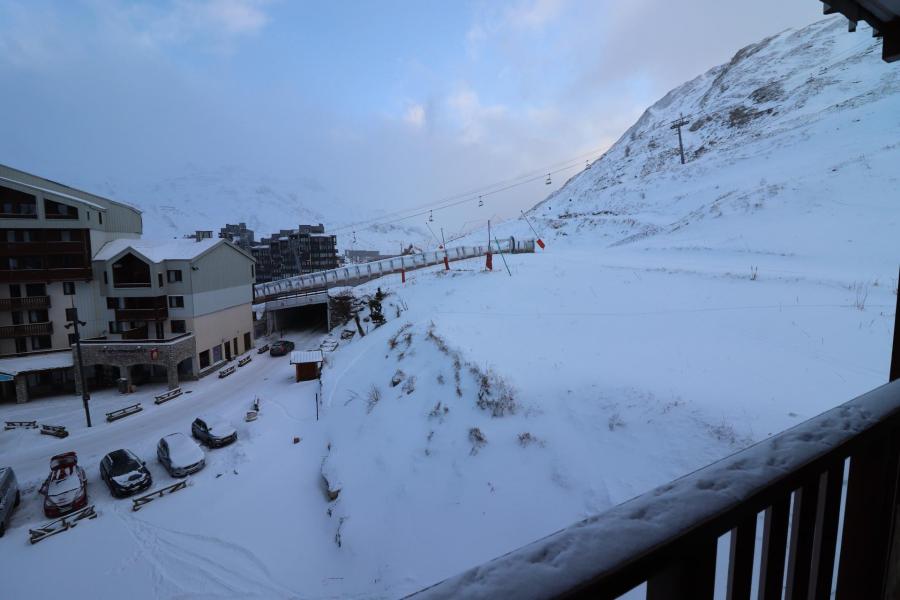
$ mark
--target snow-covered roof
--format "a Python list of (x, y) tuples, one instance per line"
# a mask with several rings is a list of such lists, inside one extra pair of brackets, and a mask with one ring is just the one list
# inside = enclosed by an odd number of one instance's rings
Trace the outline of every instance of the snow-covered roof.
[(218, 244), (225, 243), (225, 239), (204, 239), (197, 241), (190, 239), (160, 240), (126, 239), (122, 238), (106, 243), (95, 256), (93, 260), (109, 260), (126, 250), (130, 248), (153, 262), (159, 262), (167, 260), (192, 260)]
[(309, 350), (305, 351), (291, 351), (290, 363), (295, 364), (318, 363), (323, 362), (323, 352), (320, 350)]
[(64, 350), (62, 351), (22, 356), (0, 359), (0, 373), (6, 374), (12, 376), (22, 373), (52, 369), (71, 367), (73, 366), (72, 355), (70, 350)]

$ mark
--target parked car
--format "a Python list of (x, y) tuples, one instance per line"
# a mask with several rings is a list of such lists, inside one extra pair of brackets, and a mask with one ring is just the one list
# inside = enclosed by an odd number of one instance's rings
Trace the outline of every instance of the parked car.
[(223, 419), (213, 416), (202, 416), (195, 419), (191, 428), (193, 437), (211, 448), (226, 446), (237, 440), (237, 433), (235, 429)]
[(288, 340), (279, 340), (271, 344), (269, 352), (271, 356), (283, 356), (294, 350), (295, 344)]
[(78, 463), (76, 452), (67, 452), (52, 457), (50, 463), (50, 473), (39, 490), (44, 497), (44, 514), (49, 518), (57, 518), (85, 507), (88, 499), (87, 490), (87, 482), (84, 470)]
[(125, 497), (147, 489), (152, 485), (152, 477), (144, 462), (128, 449), (120, 449), (107, 454), (100, 462), (100, 475), (114, 497)]
[(198, 444), (182, 433), (172, 433), (161, 438), (157, 447), (157, 456), (159, 461), (173, 477), (183, 477), (201, 470), (205, 465), (205, 454)]
[(0, 467), (0, 538), (4, 535), (7, 526), (12, 516), (14, 510), (20, 503), (20, 493), (14, 471), (11, 467)]

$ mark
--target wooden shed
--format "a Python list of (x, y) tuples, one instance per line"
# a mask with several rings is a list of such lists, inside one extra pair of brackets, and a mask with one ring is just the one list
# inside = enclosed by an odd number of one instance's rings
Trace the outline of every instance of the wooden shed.
[(323, 354), (322, 350), (310, 350), (306, 351), (295, 351), (291, 352), (290, 360), (291, 364), (295, 366), (297, 382), (315, 380), (319, 378), (323, 361)]

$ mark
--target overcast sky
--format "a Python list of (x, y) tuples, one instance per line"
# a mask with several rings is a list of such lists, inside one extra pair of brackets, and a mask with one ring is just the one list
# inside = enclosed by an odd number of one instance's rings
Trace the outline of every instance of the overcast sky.
[[(529, 172), (607, 147), (651, 104), (671, 88), (728, 59), (741, 47), (789, 27), (803, 26), (823, 17), (819, 1), (655, 0), (390, 1), (192, 0), (0, 0), (0, 162), (83, 187), (103, 181), (150, 180), (181, 175), (187, 167), (206, 169), (239, 166), (258, 177), (301, 177), (314, 181), (349, 204), (388, 210), (421, 204)], [(552, 188), (536, 183), (490, 198), (486, 214), (508, 215), (541, 199)], [(468, 207), (444, 214), (449, 228), (479, 217)]]

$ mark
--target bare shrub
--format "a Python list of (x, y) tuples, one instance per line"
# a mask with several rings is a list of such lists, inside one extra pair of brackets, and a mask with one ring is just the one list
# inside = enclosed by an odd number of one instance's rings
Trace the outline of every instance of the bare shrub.
[(407, 395), (412, 394), (415, 390), (416, 381), (416, 377), (413, 375), (407, 378), (402, 387), (402, 391), (406, 393)]
[(533, 444), (537, 444), (538, 446), (542, 447), (546, 444), (543, 441), (529, 432), (524, 432), (517, 435), (518, 443), (523, 447), (527, 447)]
[(482, 372), (476, 365), (470, 365), (470, 371), (477, 381), (479, 386), (477, 405), (480, 409), (490, 411), (492, 417), (501, 417), (507, 414), (515, 414), (517, 407), (514, 390), (507, 381), (490, 369), (486, 372)]
[(445, 383), (445, 379), (443, 374), (441, 373), (442, 374), (438, 374), (436, 379), (438, 384), (442, 385)]
[(609, 417), (608, 422), (608, 427), (610, 431), (614, 431), (617, 429), (626, 426), (618, 411)]
[(751, 266), (750, 269), (750, 280), (753, 281), (757, 280), (758, 276), (758, 266)]
[(369, 391), (367, 398), (367, 413), (371, 413), (380, 400), (381, 396), (380, 390), (377, 386), (373, 385)]
[(428, 416), (430, 419), (439, 418), (443, 421), (443, 417), (449, 413), (449, 407), (445, 406), (441, 401), (438, 401), (431, 411), (429, 412)]
[(475, 427), (474, 428), (470, 428), (468, 437), (472, 445), (470, 455), (475, 455), (487, 444), (487, 438), (479, 428)]
[(388, 343), (390, 349), (393, 350), (399, 345), (404, 344), (406, 349), (408, 349), (412, 341), (412, 334), (408, 331), (412, 328), (412, 323), (406, 323), (392, 336), (389, 338)]

